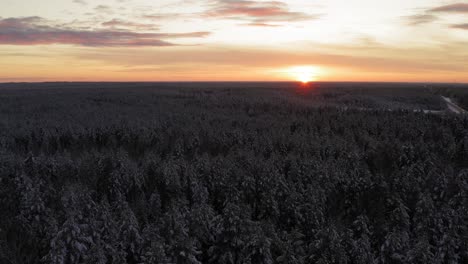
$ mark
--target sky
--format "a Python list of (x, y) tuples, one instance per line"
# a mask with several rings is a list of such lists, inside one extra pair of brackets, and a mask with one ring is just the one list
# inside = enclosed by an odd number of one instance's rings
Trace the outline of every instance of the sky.
[(0, 0), (0, 82), (47, 81), (379, 81), (412, 82), (468, 82), (468, 1), (432, 0), (293, 0), (286, 1), (238, 0), (43, 0)]

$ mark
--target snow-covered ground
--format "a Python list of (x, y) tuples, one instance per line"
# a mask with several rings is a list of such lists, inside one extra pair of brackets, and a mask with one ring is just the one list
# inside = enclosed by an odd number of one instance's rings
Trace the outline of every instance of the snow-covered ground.
[(454, 103), (451, 98), (446, 97), (442, 96), (442, 97), (447, 104), (448, 109), (452, 112), (453, 112), (457, 114), (461, 114), (466, 113), (468, 112)]

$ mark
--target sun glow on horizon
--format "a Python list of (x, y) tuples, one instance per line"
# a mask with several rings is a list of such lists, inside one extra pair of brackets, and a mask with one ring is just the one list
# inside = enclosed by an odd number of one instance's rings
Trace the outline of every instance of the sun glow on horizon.
[(285, 71), (290, 78), (294, 78), (295, 80), (304, 84), (306, 84), (310, 82), (317, 81), (319, 76), (320, 71), (318, 67), (314, 66), (295, 66), (285, 70)]

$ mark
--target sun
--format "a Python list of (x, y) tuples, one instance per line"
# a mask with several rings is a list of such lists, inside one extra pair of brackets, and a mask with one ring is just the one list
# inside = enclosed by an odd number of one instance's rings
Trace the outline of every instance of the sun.
[(318, 76), (319, 72), (318, 68), (314, 66), (295, 66), (297, 67), (292, 67), (286, 70), (286, 71), (290, 77), (294, 78), (295, 80), (305, 84), (314, 81), (316, 81)]
[(297, 80), (305, 84), (306, 83), (308, 83), (312, 81), (314, 79), (309, 75), (311, 74), (305, 73), (301, 73), (297, 75)]

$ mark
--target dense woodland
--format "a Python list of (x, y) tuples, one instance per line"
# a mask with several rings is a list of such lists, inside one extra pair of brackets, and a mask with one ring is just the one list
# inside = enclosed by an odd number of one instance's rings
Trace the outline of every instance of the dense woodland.
[(421, 85), (359, 84), (315, 84), (305, 88), (290, 84), (56, 84), (0, 84), (0, 237), (0, 264), (58, 263), (217, 263), (226, 264), (257, 263), (468, 263), (468, 116), (453, 114), (424, 114), (413, 109), (445, 109), (439, 97)]

